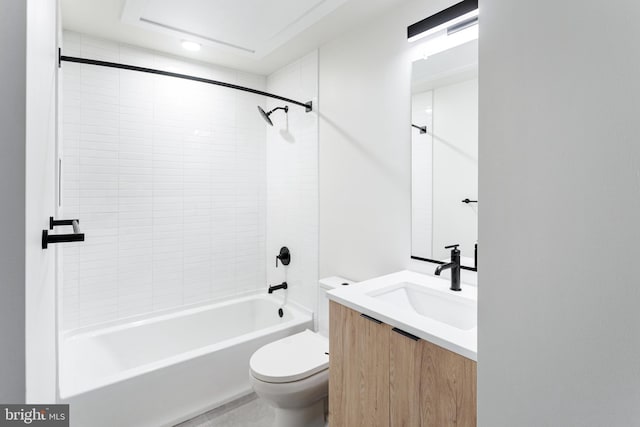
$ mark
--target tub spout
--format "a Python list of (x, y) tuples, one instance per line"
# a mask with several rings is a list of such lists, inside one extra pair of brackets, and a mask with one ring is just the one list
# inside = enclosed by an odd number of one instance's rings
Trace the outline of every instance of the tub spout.
[(268, 291), (269, 294), (271, 294), (275, 291), (281, 289), (288, 289), (288, 286), (286, 282), (282, 282), (281, 284), (277, 285), (269, 286)]

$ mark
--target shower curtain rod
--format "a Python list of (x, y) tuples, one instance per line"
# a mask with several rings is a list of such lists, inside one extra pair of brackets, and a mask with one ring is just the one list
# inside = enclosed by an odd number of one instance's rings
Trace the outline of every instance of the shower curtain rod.
[(276, 99), (304, 107), (306, 112), (312, 112), (312, 100), (305, 103), (288, 98), (262, 91), (238, 85), (215, 80), (155, 69), (136, 66), (105, 61), (82, 58), (62, 55), (59, 48), (59, 59), (58, 64), (60, 68), (62, 61), (100, 66), (148, 73), (153, 74), (161, 75), (189, 80), (220, 86), (252, 93)]

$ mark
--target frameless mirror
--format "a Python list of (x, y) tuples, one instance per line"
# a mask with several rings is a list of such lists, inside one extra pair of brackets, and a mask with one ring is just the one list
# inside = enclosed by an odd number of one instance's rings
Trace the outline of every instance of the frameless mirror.
[[(427, 57), (421, 57), (413, 62), (411, 89), (412, 203), (412, 258), (441, 261), (449, 258), (450, 252), (445, 246), (459, 243), (462, 256), (462, 266), (475, 268), (474, 256), (477, 239), (478, 185), (478, 44), (476, 39)], [(420, 53), (420, 47), (416, 46), (415, 50)]]

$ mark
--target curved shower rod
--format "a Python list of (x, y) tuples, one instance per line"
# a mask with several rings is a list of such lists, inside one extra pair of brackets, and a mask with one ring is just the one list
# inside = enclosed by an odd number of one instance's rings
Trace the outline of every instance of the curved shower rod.
[(276, 99), (300, 106), (305, 108), (305, 112), (311, 112), (313, 105), (311, 100), (305, 103), (288, 98), (262, 91), (238, 85), (215, 80), (155, 69), (105, 61), (82, 58), (62, 55), (59, 48), (58, 66), (61, 67), (61, 61), (76, 63), (93, 65), (148, 73), (153, 74), (161, 75), (189, 80), (220, 86), (252, 93)]

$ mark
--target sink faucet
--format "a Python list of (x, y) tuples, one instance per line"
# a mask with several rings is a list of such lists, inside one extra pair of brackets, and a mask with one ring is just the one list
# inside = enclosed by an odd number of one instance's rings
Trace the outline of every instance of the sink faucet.
[(443, 270), (451, 269), (451, 285), (450, 289), (453, 291), (461, 291), (460, 280), (460, 256), (461, 252), (458, 248), (458, 244), (447, 246), (446, 245), (445, 249), (451, 249), (451, 262), (444, 264), (438, 266), (435, 271), (435, 275), (439, 276)]

